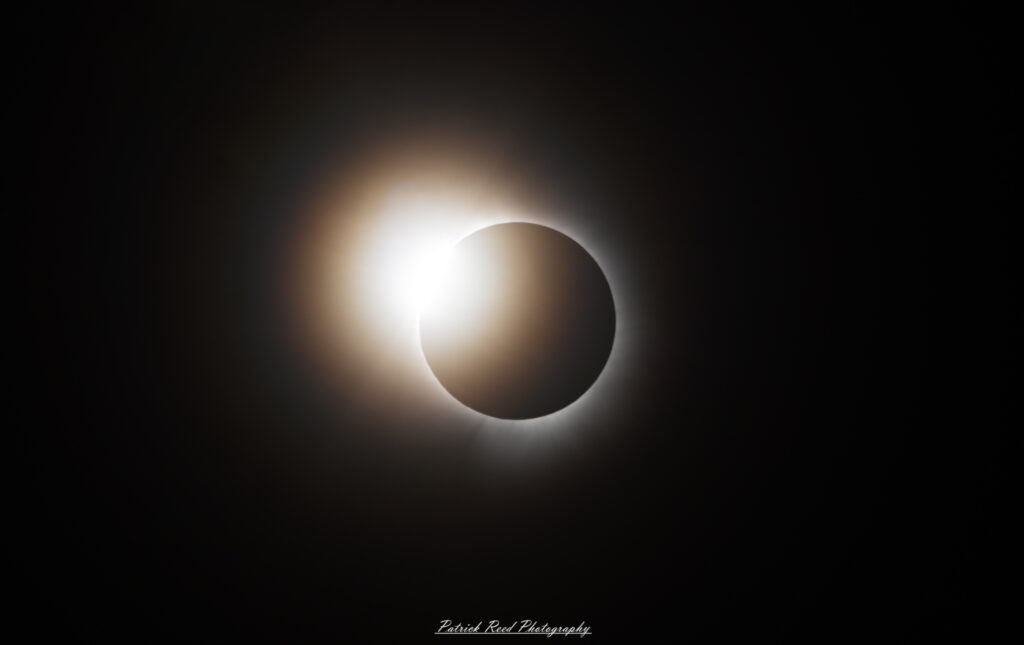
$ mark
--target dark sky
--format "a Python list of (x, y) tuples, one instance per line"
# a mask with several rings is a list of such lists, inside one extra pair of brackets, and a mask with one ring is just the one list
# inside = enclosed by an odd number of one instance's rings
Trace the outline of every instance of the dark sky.
[[(992, 187), (1004, 171), (983, 153), (998, 149), (999, 43), (982, 18), (774, 7), (755, 12), (596, 10), (581, 4), (438, 10), (425, 5), (387, 10), (227, 8), (23, 11), (7, 20), (15, 39), (12, 130), (27, 146), (18, 189), (29, 194), (28, 321), (34, 365), (30, 416), (16, 427), (18, 546), (11, 551), (21, 613), (40, 635), (273, 639), (336, 642), (376, 635), (399, 641), (428, 639), (439, 622), (530, 618), (568, 626), (586, 620), (601, 641), (671, 634), (679, 642), (909, 639), (992, 624), (1003, 606), (982, 592), (986, 523), (980, 504), (1005, 477), (963, 434), (948, 430), (933, 379), (948, 357), (935, 346), (935, 207), (953, 188), (937, 170), (948, 151), (970, 146)], [(375, 139), (403, 135), (428, 141), (471, 141), (526, 185), (538, 204), (592, 212), (629, 266), (645, 350), (605, 425), (571, 452), (522, 468), (492, 469), (437, 419), (419, 418), (409, 428), (436, 430), (408, 440), (384, 417), (328, 399), (280, 333), (281, 249), (291, 205), (327, 160), (354, 159)], [(988, 209), (991, 192), (980, 186), (975, 207)]]

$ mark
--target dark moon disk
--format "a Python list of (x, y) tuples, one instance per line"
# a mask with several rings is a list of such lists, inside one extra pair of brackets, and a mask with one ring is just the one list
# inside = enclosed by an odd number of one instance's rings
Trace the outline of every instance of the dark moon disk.
[(543, 416), (564, 408), (585, 393), (598, 377), (609, 358), (617, 320), (611, 290), (598, 264), (584, 248), (566, 235), (547, 227), (526, 223), (510, 223), (491, 226), (467, 236), (456, 247), (456, 275), (441, 286), (437, 301), (443, 304), (420, 313), (420, 337), (426, 361), (443, 387), (466, 406), (490, 416), (507, 419), (525, 419)]

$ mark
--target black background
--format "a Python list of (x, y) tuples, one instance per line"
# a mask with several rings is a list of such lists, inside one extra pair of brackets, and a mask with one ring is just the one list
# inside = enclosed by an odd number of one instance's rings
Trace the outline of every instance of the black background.
[[(10, 551), (20, 602), (14, 607), (37, 634), (185, 639), (258, 636), (293, 641), (429, 638), (440, 620), (534, 619), (567, 625), (586, 620), (599, 639), (659, 636), (685, 642), (894, 639), (983, 631), (1007, 610), (989, 586), (992, 525), (982, 508), (1007, 475), (988, 460), (1000, 444), (977, 445), (984, 416), (961, 425), (936, 381), (953, 354), (933, 323), (961, 303), (931, 268), (953, 252), (934, 241), (942, 209), (974, 181), (973, 210), (992, 209), (992, 188), (1000, 182), (1000, 40), (987, 30), (997, 17), (876, 13), (860, 9), (660, 12), (542, 4), (502, 9), (289, 10), (247, 7), (24, 11), (14, 15), (13, 135), (27, 146), (20, 167), (31, 232), (10, 242), (28, 253), (25, 311), (33, 360), (27, 421), (16, 425), (16, 547)], [(489, 473), (455, 437), (408, 444), (377, 438), (380, 420), (326, 404), (285, 345), (275, 346), (273, 247), (287, 203), (322, 158), (399, 127), (480, 137), (532, 177), (551, 204), (598, 201), (637, 277), (646, 353), (609, 431), (562, 462), (511, 472)], [(995, 389), (988, 408), (1001, 406), (1005, 389)]]

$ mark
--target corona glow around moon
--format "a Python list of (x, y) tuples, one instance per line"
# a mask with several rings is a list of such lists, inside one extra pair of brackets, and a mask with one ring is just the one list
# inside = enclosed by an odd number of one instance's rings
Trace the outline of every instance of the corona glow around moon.
[[(611, 247), (600, 243), (600, 230), (591, 229), (586, 218), (559, 213), (538, 213), (520, 204), (493, 178), (466, 171), (464, 165), (447, 166), (436, 162), (410, 163), (383, 161), (328, 174), (300, 210), (293, 245), (296, 308), (295, 325), (306, 356), (327, 384), (354, 382), (357, 386), (338, 390), (339, 405), (369, 408), (399, 424), (412, 421), (428, 412), (445, 414), (456, 425), (469, 425), (486, 430), (546, 430), (544, 435), (607, 413), (614, 404), (614, 392), (628, 371), (623, 368), (633, 351), (635, 318), (624, 290), (626, 274), (618, 270)], [(523, 420), (498, 419), (481, 414), (458, 402), (440, 385), (426, 362), (419, 340), (419, 312), (438, 312), (437, 288), (449, 274), (458, 242), (482, 228), (509, 222), (535, 223), (564, 233), (587, 249), (603, 271), (615, 300), (618, 319), (614, 344), (603, 371), (586, 393), (571, 404), (543, 417)]]

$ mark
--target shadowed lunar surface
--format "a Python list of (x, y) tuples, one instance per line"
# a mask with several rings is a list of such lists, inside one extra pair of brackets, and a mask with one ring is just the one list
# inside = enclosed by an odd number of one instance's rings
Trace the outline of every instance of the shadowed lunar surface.
[(550, 228), (525, 222), (495, 225), (473, 233), (458, 243), (449, 277), (441, 282), (430, 306), (420, 313), (420, 337), (426, 361), (443, 387), (465, 405), (486, 415), (508, 419), (525, 419), (548, 415), (570, 404), (588, 390), (604, 368), (613, 343), (616, 322), (615, 309), (609, 284), (595, 260), (576, 241)]

